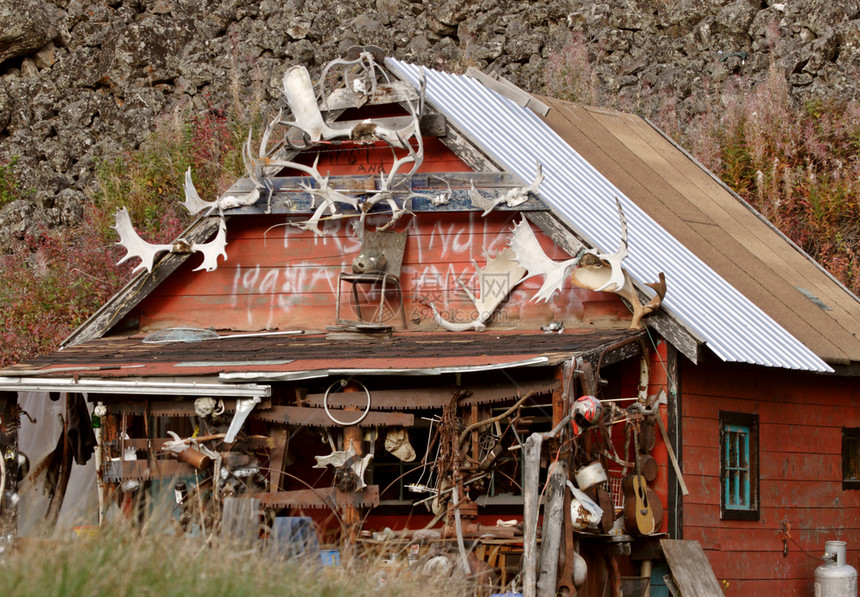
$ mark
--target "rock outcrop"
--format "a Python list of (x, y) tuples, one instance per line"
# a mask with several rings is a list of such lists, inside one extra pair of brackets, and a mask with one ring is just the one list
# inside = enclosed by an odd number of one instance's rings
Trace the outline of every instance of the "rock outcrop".
[[(623, 1), (543, 0), (533, 2), (374, 0), (331, 2), (327, 0), (106, 0), (0, 0), (0, 165), (17, 156), (16, 176), (32, 192), (28, 198), (0, 208), (0, 247), (38, 221), (50, 226), (75, 224), (93, 187), (95, 161), (126, 147), (136, 147), (151, 131), (157, 116), (181, 107), (202, 111), (213, 105), (244, 105), (282, 101), (276, 89), (285, 67), (296, 62), (318, 67), (353, 45), (376, 44), (393, 56), (438, 68), (461, 71), (470, 66), (496, 71), (527, 90), (546, 93), (548, 63), (566, 52), (582, 51), (591, 71), (594, 98), (625, 99), (647, 115), (660, 108), (658, 98), (689, 118), (717, 102), (721, 89), (732, 80), (748, 86), (763, 78), (772, 64), (782, 69), (797, 101), (834, 94), (853, 98), (860, 65), (860, 1), (856, 0), (627, 0)], [(579, 46), (565, 45), (574, 38)]]

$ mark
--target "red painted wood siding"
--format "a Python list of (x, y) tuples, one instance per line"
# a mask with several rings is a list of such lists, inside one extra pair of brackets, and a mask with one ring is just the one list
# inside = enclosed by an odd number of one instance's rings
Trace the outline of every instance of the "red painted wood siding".
[[(359, 253), (360, 243), (342, 219), (325, 223), (326, 236), (321, 237), (285, 224), (288, 219), (282, 216), (233, 217), (228, 223), (227, 261), (220, 261), (215, 272), (193, 272), (201, 257), (195, 256), (148, 297), (137, 309), (142, 331), (182, 325), (247, 331), (267, 329), (322, 329), (335, 323), (335, 307), (339, 273), (350, 271), (352, 261)], [(477, 212), (433, 214), (419, 213), (408, 222), (408, 236), (401, 277), (408, 328), (412, 330), (438, 329), (422, 299), (432, 300), (448, 319), (469, 320), (475, 315), (473, 306), (457, 282), (459, 278), (477, 295), (477, 279), (473, 259), (481, 266), (485, 265), (484, 249), (494, 256), (506, 247), (514, 220), (523, 216), (510, 212), (491, 213), (485, 218)], [(629, 311), (615, 295), (573, 288), (569, 282), (545, 304), (529, 301), (542, 284), (542, 278), (533, 278), (520, 284), (494, 316), (490, 325), (504, 330), (524, 326), (532, 330), (552, 320), (564, 320), (572, 328), (629, 320)], [(536, 233), (549, 257), (566, 260), (567, 255), (536, 229)], [(347, 302), (342, 314), (354, 318)], [(349, 284), (343, 284), (345, 302), (349, 297)]]
[[(176, 326), (213, 327), (226, 330), (303, 329), (322, 330), (335, 323), (339, 273), (350, 271), (352, 261), (359, 254), (360, 242), (345, 220), (327, 220), (322, 227), (327, 233), (322, 238), (285, 224), (308, 216), (235, 216), (228, 221), (228, 260), (220, 261), (215, 272), (192, 272), (202, 259), (195, 255), (133, 311), (142, 331)], [(513, 221), (523, 216), (510, 212), (490, 213), (485, 219), (477, 212), (422, 214), (402, 219), (409, 235), (401, 275), (404, 309), (410, 330), (433, 330), (438, 328), (423, 300), (430, 299), (449, 320), (468, 322), (476, 316), (474, 307), (456, 281), (460, 279), (477, 295), (477, 276), (472, 260), (485, 265), (484, 249), (494, 256), (507, 246)], [(629, 311), (615, 295), (572, 288), (569, 283), (546, 304), (529, 302), (542, 283), (542, 277), (519, 284), (488, 325), (502, 329), (536, 328), (555, 319), (565, 321), (569, 328), (629, 321)], [(319, 156), (318, 170), (324, 175), (362, 175), (391, 171), (392, 150), (383, 144), (358, 146), (348, 142), (301, 154), (296, 160), (310, 165)], [(424, 158), (419, 172), (471, 171), (469, 167), (435, 137), (424, 139)], [(549, 256), (556, 259), (569, 258), (540, 232), (536, 233)], [(346, 301), (351, 287), (344, 282), (343, 319), (358, 319)], [(387, 221), (386, 215), (368, 219), (368, 229)], [(285, 171), (282, 176), (302, 173)], [(397, 325), (399, 317), (387, 320)]]
[[(391, 172), (394, 159), (391, 148), (382, 142), (366, 145), (357, 145), (347, 142), (340, 145), (301, 154), (295, 161), (307, 165), (312, 165), (318, 154), (319, 158), (317, 169), (324, 177), (328, 173), (333, 176), (378, 174)], [(418, 172), (424, 173), (443, 172), (468, 172), (473, 170), (451, 151), (437, 138), (430, 137), (423, 140), (424, 151), (423, 160)], [(305, 173), (295, 170), (286, 170), (280, 175), (287, 176), (305, 176)], [(400, 168), (399, 173), (408, 173), (413, 164), (407, 163)], [(408, 155), (408, 151), (398, 149), (395, 154), (400, 158)], [(416, 143), (413, 139), (412, 145), (416, 148)]]
[[(700, 541), (727, 596), (811, 595), (815, 569), (821, 563), (802, 552), (820, 557), (826, 540), (848, 541), (848, 564), (858, 567), (860, 552), (860, 491), (841, 489), (841, 428), (860, 426), (860, 383), (856, 380), (797, 372), (721, 364), (695, 365), (683, 360), (681, 373), (684, 474), (691, 493), (683, 504), (684, 538)], [(761, 521), (720, 521), (720, 483), (719, 410), (759, 414)], [(797, 543), (789, 542), (789, 556), (783, 556), (783, 543), (778, 532), (786, 520)]]

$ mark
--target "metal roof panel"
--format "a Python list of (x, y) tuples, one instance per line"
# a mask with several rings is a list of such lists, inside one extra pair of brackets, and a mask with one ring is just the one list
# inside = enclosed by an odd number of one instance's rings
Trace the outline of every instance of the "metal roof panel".
[[(704, 340), (707, 346), (722, 360), (793, 369), (817, 371), (834, 371), (831, 367), (725, 280), (635, 204), (530, 109), (519, 106), (471, 78), (423, 68), (427, 81), (426, 100), (470, 140), (506, 169), (517, 175), (525, 182), (533, 180), (537, 160), (542, 164), (545, 176), (540, 192), (541, 199), (579, 235), (589, 244), (605, 252), (614, 252), (620, 240), (620, 226), (614, 198), (621, 202), (628, 223), (629, 253), (625, 266), (632, 277), (640, 283), (655, 281), (659, 271), (665, 272), (669, 289), (662, 306)], [(418, 66), (388, 58), (388, 66), (417, 87), (420, 70)]]

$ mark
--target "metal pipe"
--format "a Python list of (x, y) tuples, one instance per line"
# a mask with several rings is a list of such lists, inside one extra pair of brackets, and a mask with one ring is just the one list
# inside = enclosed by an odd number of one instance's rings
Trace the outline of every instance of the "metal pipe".
[(40, 391), (59, 390), (72, 393), (94, 393), (150, 395), (222, 396), (235, 397), (271, 397), (271, 387), (257, 384), (230, 384), (186, 382), (126, 381), (96, 379), (76, 380), (72, 378), (47, 378), (34, 380), (11, 377), (0, 377), (0, 390), (13, 391)]

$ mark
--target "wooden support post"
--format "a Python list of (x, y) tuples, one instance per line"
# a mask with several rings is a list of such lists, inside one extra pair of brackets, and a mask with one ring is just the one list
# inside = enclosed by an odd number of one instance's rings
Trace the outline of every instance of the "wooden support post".
[[(343, 521), (347, 530), (349, 544), (354, 545), (360, 531), (361, 514), (359, 509), (354, 506), (350, 505), (344, 507), (343, 516)], [(351, 447), (355, 450), (356, 458), (360, 458), (364, 455), (363, 446), (363, 434), (361, 430), (357, 425), (346, 427), (343, 428), (343, 450), (348, 451)], [(344, 392), (353, 392), (357, 391), (354, 386), (349, 385), (344, 388)]]
[[(481, 457), (480, 452), (480, 432), (476, 427), (471, 434), (471, 456), (474, 462), (480, 462)], [(471, 417), (470, 424), (475, 425), (479, 420), (479, 407), (476, 405), (471, 405)]]
[(286, 467), (288, 445), (289, 433), (289, 428), (286, 426), (278, 425), (273, 428), (271, 435), (274, 442), (274, 447), (270, 454), (270, 483), (269, 490), (272, 492), (277, 492), (281, 490), (281, 485), (282, 473)]
[(536, 597), (537, 564), (538, 560), (536, 552), (537, 548), (537, 526), (539, 514), (539, 486), (540, 456), (543, 437), (538, 433), (532, 433), (526, 441), (524, 447), (524, 477), (523, 482), (524, 506), (523, 585), (523, 597)]
[(567, 382), (569, 375), (573, 368), (570, 363), (570, 361), (566, 361), (563, 365), (555, 368), (554, 377), (559, 382), (559, 387), (552, 392), (552, 420), (553, 428), (567, 413), (567, 407), (566, 400), (570, 398), (566, 396), (567, 386)]
[(556, 587), (558, 575), (558, 562), (564, 519), (564, 495), (566, 488), (567, 475), (564, 467), (561, 463), (557, 463), (550, 476), (548, 494), (548, 506), (545, 510), (542, 538), (540, 573), (538, 578), (537, 593), (538, 597), (553, 597), (556, 593)]

